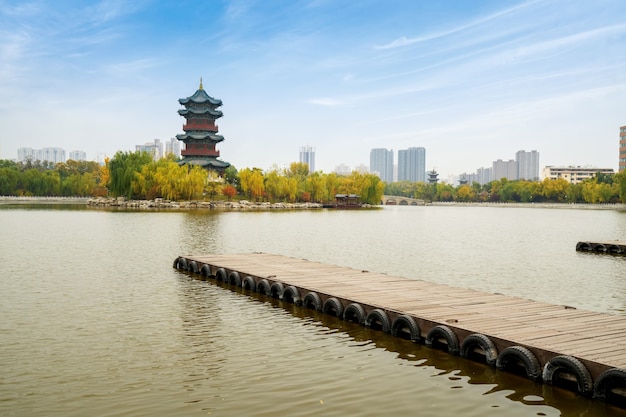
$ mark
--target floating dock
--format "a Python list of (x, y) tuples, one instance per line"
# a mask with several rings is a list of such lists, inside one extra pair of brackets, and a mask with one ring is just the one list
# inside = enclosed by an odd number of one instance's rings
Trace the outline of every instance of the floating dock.
[(333, 315), (337, 317), (439, 349), (507, 371), (523, 375), (533, 380), (562, 387), (625, 407), (626, 403), (626, 317), (588, 311), (498, 294), (493, 294), (428, 282), (265, 253), (179, 256), (174, 261), (174, 267), (251, 291)]
[(576, 251), (604, 254), (619, 255), (626, 256), (626, 241), (611, 241), (599, 242), (581, 241), (576, 244)]

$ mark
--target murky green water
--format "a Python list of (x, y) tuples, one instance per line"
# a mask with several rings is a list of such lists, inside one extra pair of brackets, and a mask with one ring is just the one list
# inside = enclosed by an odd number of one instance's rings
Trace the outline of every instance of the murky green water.
[(211, 282), (201, 281), (171, 268), (174, 258), (180, 254), (267, 252), (512, 295), (621, 315), (626, 314), (626, 258), (575, 253), (577, 240), (626, 239), (626, 214), (612, 211), (452, 207), (392, 207), (371, 211), (266, 212), (254, 213), (178, 212), (125, 212), (47, 207), (1, 206), (0, 211), (0, 416), (207, 416), (401, 416), (626, 416), (625, 412), (556, 388), (545, 386), (456, 357), (272, 299), (240, 293)]

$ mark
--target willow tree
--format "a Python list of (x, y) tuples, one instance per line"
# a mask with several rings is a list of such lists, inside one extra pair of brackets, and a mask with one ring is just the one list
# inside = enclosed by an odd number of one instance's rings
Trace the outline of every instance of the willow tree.
[(145, 152), (126, 152), (118, 151), (113, 158), (109, 161), (108, 165), (110, 176), (110, 190), (114, 196), (123, 196), (129, 199), (133, 197), (135, 182), (137, 178), (136, 174), (142, 171), (143, 166), (152, 163), (152, 156)]
[(317, 202), (322, 202), (328, 200), (328, 192), (326, 186), (326, 180), (325, 176), (319, 170), (308, 175), (305, 182), (304, 186), (304, 190), (309, 192), (311, 196), (312, 201)]
[(280, 174), (277, 170), (273, 170), (265, 174), (264, 185), (265, 183), (265, 189), (271, 202), (274, 201), (284, 196), (283, 191), (284, 187), (282, 182), (286, 181), (286, 177)]
[(620, 199), (623, 204), (626, 204), (626, 170), (623, 170), (615, 175), (614, 179), (614, 183), (617, 185)]
[(264, 179), (260, 169), (256, 168), (252, 169), (247, 168), (240, 171), (239, 174), (241, 185), (242, 191), (249, 196), (250, 199), (257, 199), (261, 197), (265, 191), (264, 183)]

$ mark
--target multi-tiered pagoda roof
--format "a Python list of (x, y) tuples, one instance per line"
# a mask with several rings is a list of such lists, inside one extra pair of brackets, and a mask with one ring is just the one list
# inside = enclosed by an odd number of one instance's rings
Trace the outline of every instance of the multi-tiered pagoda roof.
[(178, 110), (179, 115), (187, 119), (183, 129), (185, 133), (176, 135), (177, 139), (185, 143), (185, 148), (181, 153), (183, 157), (179, 164), (201, 165), (207, 169), (223, 172), (230, 164), (224, 161), (218, 160), (219, 152), (214, 145), (224, 140), (223, 136), (217, 134), (218, 128), (214, 121), (224, 115), (218, 108), (222, 105), (222, 101), (209, 96), (203, 88), (201, 79), (199, 89), (191, 96), (177, 100), (186, 108)]

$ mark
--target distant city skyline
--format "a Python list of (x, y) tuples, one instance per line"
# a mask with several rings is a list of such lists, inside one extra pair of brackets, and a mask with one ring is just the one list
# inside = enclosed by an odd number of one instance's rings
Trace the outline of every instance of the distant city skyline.
[[(597, 172), (610, 173), (616, 171), (612, 168), (587, 165), (566, 165), (558, 166), (547, 164), (540, 168), (539, 159), (539, 152), (535, 150), (529, 151), (520, 150), (515, 153), (516, 159), (503, 160), (499, 159), (492, 162), (492, 166), (487, 168), (483, 167), (479, 168), (473, 173), (466, 172), (452, 175), (445, 181), (454, 185), (459, 182), (486, 184), (493, 180), (505, 178), (512, 180), (524, 179), (529, 180), (541, 180), (545, 178), (554, 178), (553, 172), (584, 172), (583, 176), (574, 177), (577, 181), (590, 173)], [(400, 174), (401, 158), (407, 158), (406, 154), (413, 154), (413, 158), (420, 161), (418, 165), (425, 165), (425, 149), (421, 147), (412, 147), (406, 150), (398, 150), (398, 159), (394, 160), (395, 151), (382, 148), (370, 149), (370, 164), (384, 171), (384, 179), (391, 175), (392, 180), (384, 180), (388, 182), (403, 181), (406, 174)], [(41, 149), (19, 148), (17, 161), (24, 161), (28, 158), (35, 160), (54, 162), (65, 162), (70, 159), (81, 161), (95, 161), (102, 164), (104, 159), (98, 160), (88, 158), (83, 150), (75, 150), (67, 153), (65, 149), (57, 147), (47, 147)], [(135, 145), (135, 151), (141, 151), (151, 153), (155, 160), (173, 153), (176, 157), (180, 157), (180, 142), (174, 137), (164, 143), (159, 138), (141, 145)], [(339, 164), (331, 171), (341, 175), (349, 175), (352, 171), (363, 172), (372, 172), (380, 175), (379, 171), (363, 164), (352, 167), (346, 164)], [(305, 162), (311, 158), (315, 161), (315, 148), (307, 145), (300, 148), (299, 162)], [(626, 137), (626, 126), (621, 126), (619, 136), (621, 153)], [(423, 179), (405, 179), (412, 182), (427, 181), (426, 172)], [(267, 170), (275, 169), (276, 165)], [(388, 172), (391, 165), (391, 174)]]

